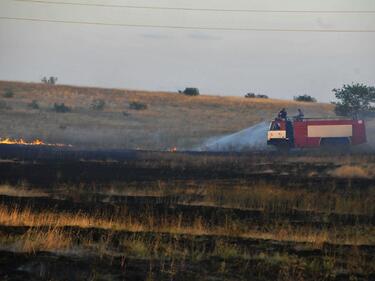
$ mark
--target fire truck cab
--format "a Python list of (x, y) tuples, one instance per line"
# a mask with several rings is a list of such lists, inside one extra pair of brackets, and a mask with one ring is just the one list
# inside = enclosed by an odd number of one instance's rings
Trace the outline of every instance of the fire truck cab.
[(366, 132), (364, 120), (344, 119), (315, 119), (310, 118), (304, 119), (296, 119), (292, 120), (288, 119), (281, 119), (277, 118), (271, 122), (267, 138), (267, 144), (275, 146), (278, 148), (313, 148), (327, 146), (357, 145), (366, 143)]

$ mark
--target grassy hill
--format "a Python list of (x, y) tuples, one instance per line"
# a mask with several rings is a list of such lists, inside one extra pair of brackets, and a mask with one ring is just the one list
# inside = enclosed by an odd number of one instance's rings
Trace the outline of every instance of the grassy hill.
[[(272, 119), (281, 107), (286, 107), (292, 116), (301, 107), (308, 117), (333, 115), (332, 105), (320, 103), (304, 103), (291, 101), (271, 99), (247, 99), (240, 97), (201, 96), (191, 97), (176, 93), (168, 92), (153, 92), (113, 89), (90, 88), (59, 85), (54, 86), (36, 83), (27, 83), (0, 81), (0, 137), (23, 138), (27, 140), (38, 138), (51, 143), (67, 143), (77, 146), (95, 148), (167, 149), (172, 147), (187, 148), (200, 144), (208, 138), (232, 133), (250, 126), (264, 120)], [(71, 112), (63, 113), (57, 113), (54, 109), (54, 103), (62, 103), (71, 108)], [(91, 107), (94, 100), (105, 100), (105, 106), (103, 110), (96, 110)], [(140, 110), (132, 109), (128, 106), (134, 102), (146, 105), (146, 109)], [(32, 101), (39, 105), (39, 109), (34, 108), (30, 105)], [(14, 93), (12, 97), (4, 95), (9, 90)]]

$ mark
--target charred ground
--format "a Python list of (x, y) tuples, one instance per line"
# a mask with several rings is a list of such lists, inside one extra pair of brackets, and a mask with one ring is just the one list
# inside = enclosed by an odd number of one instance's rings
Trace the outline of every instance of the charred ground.
[(80, 151), (72, 149), (8, 146), (2, 146), (0, 166), (0, 246), (0, 279), (9, 280), (164, 280), (375, 280), (375, 227), (375, 202), (374, 154), (341, 154), (296, 153), (288, 156), (256, 153), (171, 153), (132, 151)]

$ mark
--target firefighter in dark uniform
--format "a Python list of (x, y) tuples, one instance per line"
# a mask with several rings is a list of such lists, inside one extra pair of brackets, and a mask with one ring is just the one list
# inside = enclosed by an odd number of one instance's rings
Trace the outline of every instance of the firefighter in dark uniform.
[(285, 108), (281, 108), (283, 109), (278, 113), (278, 118), (286, 120), (287, 118), (287, 112)]
[(302, 121), (304, 118), (304, 114), (301, 109), (298, 109), (298, 113), (295, 117), (296, 120), (298, 121)]

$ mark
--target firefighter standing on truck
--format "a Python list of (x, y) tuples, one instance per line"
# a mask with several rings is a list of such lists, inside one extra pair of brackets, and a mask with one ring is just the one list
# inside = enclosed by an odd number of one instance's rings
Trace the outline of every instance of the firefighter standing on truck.
[(287, 118), (287, 112), (285, 108), (281, 108), (283, 109), (278, 113), (278, 118), (286, 120)]
[(304, 118), (304, 114), (301, 109), (298, 109), (298, 113), (295, 117), (296, 120), (298, 121), (302, 121)]

